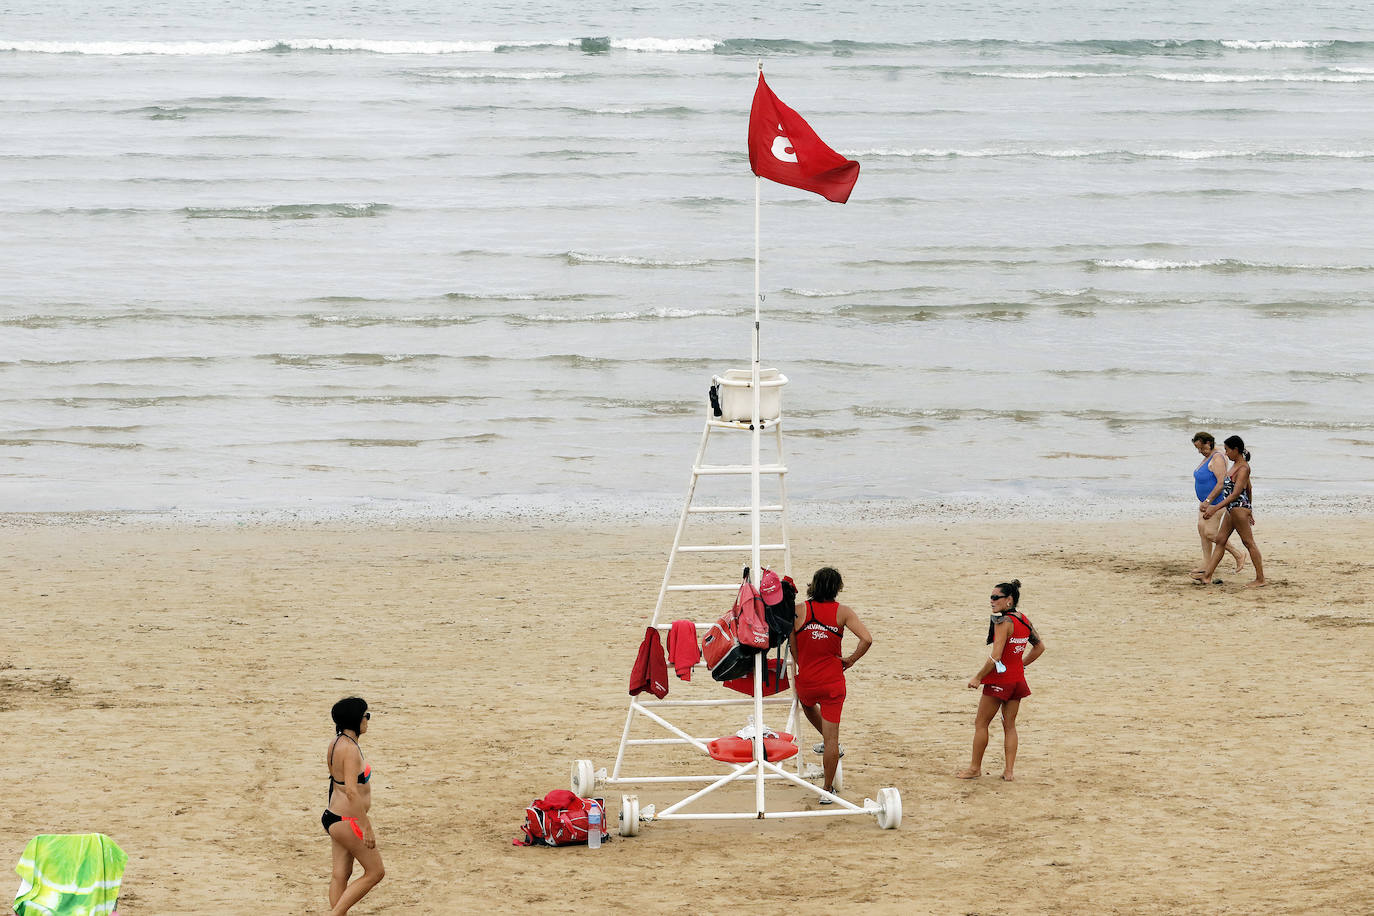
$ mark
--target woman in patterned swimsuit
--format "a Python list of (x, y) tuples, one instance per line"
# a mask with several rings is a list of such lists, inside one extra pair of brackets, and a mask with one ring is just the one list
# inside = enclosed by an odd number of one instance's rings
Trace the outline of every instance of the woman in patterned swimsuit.
[(1225, 454), (1232, 464), (1220, 486), (1220, 500), (1214, 505), (1208, 505), (1203, 510), (1204, 516), (1208, 518), (1225, 509), (1225, 516), (1214, 540), (1216, 545), (1206, 568), (1192, 577), (1197, 584), (1212, 583), (1212, 577), (1225, 552), (1224, 546), (1232, 531), (1237, 532), (1249, 555), (1257, 576), (1245, 587), (1254, 588), (1267, 586), (1263, 571), (1261, 554), (1254, 540), (1251, 489), (1250, 453), (1246, 451), (1243, 439), (1234, 435), (1224, 440)]

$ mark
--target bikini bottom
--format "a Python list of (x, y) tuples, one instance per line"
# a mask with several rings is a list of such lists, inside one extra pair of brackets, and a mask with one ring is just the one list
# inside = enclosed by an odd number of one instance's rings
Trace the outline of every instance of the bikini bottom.
[(326, 833), (329, 833), (331, 827), (336, 823), (341, 821), (347, 823), (351, 828), (353, 832), (359, 839), (363, 839), (364, 834), (356, 818), (352, 817), (343, 817), (327, 809), (322, 813), (321, 822)]

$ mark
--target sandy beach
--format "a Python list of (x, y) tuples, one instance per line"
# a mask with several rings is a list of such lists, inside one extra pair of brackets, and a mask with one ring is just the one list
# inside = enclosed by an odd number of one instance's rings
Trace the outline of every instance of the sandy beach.
[[(329, 849), (317, 818), (325, 802), (329, 704), (345, 694), (363, 694), (376, 712), (363, 747), (375, 769), (375, 823), (389, 874), (355, 913), (569, 912), (599, 905), (615, 911), (724, 912), (741, 906), (794, 912), (961, 913), (1271, 913), (1374, 912), (1374, 716), (1360, 700), (1374, 638), (1370, 567), (1374, 525), (1369, 517), (1301, 521), (1262, 515), (1258, 532), (1272, 586), (1258, 593), (1238, 589), (1248, 572), (1207, 590), (1186, 583), (1197, 544), (1186, 515), (1139, 524), (965, 522), (803, 527), (794, 533), (794, 573), (833, 563), (846, 574), (845, 597), (875, 632), (875, 648), (852, 672), (844, 722), (846, 796), (857, 800), (891, 784), (903, 793), (902, 828), (883, 832), (870, 817), (654, 824), (597, 852), (513, 847), (525, 804), (566, 783), (572, 759), (611, 764), (626, 711), (626, 678), (661, 576), (672, 524), (459, 523), (210, 525), (126, 519), (8, 518), (2, 530), (7, 631), (0, 657), (0, 720), (9, 736), (9, 785), (0, 842), (13, 861), (33, 833), (102, 831), (129, 852), (122, 914), (323, 913)], [(1017, 783), (1002, 783), (1000, 729), (995, 725), (982, 779), (961, 783), (950, 775), (967, 761), (976, 696), (963, 685), (979, 660), (990, 584), (1013, 575), (1024, 581), (1023, 604), (1050, 648), (1029, 674), (1034, 695), (1023, 704)], [(672, 696), (704, 698), (719, 692), (700, 669), (690, 686), (672, 678)], [(669, 803), (687, 793), (674, 787), (640, 788), (641, 803)], [(802, 790), (774, 788), (779, 804), (815, 806)], [(623, 788), (605, 791), (614, 818)]]

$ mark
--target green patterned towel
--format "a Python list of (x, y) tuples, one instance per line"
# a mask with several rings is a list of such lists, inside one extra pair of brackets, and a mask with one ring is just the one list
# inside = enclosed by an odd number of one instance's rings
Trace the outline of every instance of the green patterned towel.
[(14, 905), (16, 916), (111, 916), (116, 905), (127, 856), (113, 840), (102, 834), (78, 835), (39, 835), (29, 841), (16, 867), (21, 883)]

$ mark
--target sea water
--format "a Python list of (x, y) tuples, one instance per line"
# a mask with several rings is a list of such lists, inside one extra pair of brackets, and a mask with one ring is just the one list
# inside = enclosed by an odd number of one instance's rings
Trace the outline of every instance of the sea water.
[(1242, 435), (1252, 451), (1257, 503), (1368, 501), (1374, 444), (1374, 21), (1344, 3), (1229, 7), (1193, 2), (1146, 10), (1077, 1), (1050, 11), (1019, 3), (649, 4), (618, 11), (571, 4), (417, 3), (386, 9), (333, 2), (134, 4), (7, 7), (0, 24), (0, 511), (334, 509), (384, 506), (441, 512), (649, 505), (681, 498), (704, 419), (711, 374), (748, 366), (753, 315), (755, 190), (744, 138), (760, 62), (774, 91), (863, 172), (846, 206), (767, 182), (759, 187), (763, 361), (790, 377), (783, 397), (790, 495), (806, 502), (1113, 504), (1125, 499), (1189, 500), (1194, 431)]

